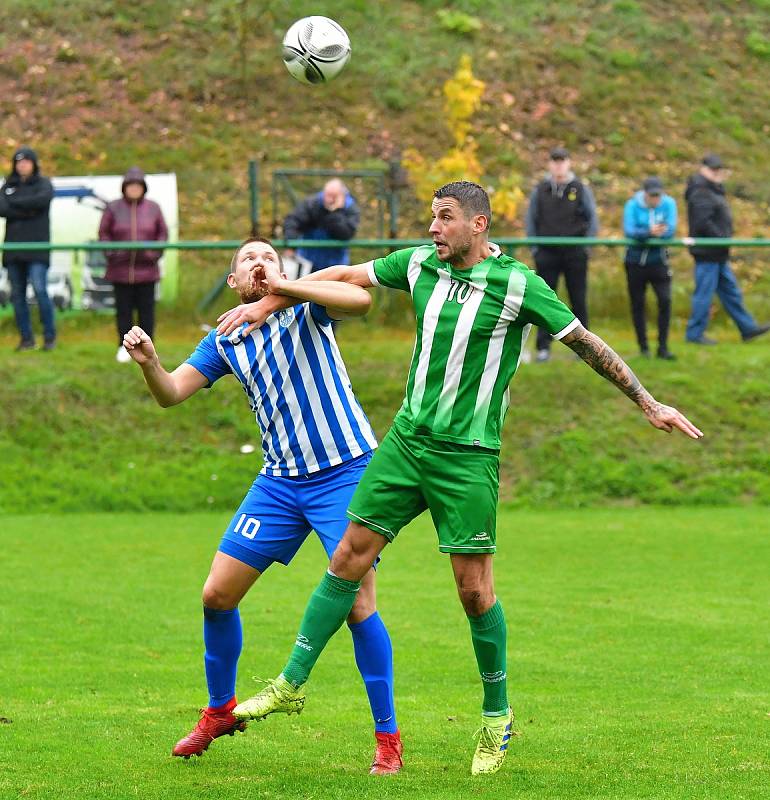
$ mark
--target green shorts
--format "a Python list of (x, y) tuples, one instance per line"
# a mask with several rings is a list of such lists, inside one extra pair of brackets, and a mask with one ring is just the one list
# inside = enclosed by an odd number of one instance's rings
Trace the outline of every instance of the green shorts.
[(499, 480), (499, 456), (497, 451), (442, 441), (429, 436), (413, 433), (395, 423), (375, 452), (352, 498), (348, 511), (348, 519), (383, 535), (392, 543), (402, 528), (424, 511), (429, 510), (438, 535), (440, 552), (448, 553), (484, 554), (496, 551), (496, 514)]

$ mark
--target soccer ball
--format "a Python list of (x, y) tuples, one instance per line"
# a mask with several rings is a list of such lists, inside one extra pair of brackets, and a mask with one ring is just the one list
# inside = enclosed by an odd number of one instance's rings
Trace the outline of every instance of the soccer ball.
[(350, 43), (347, 33), (338, 23), (324, 16), (309, 16), (295, 22), (288, 30), (283, 41), (283, 60), (290, 74), (300, 82), (313, 85), (324, 83), (336, 77), (348, 61), (351, 51)]

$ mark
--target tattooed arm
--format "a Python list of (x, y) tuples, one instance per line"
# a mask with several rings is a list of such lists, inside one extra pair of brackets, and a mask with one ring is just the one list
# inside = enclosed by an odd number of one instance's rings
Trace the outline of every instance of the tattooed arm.
[(703, 433), (675, 408), (667, 406), (655, 400), (652, 396), (641, 384), (639, 380), (625, 362), (599, 337), (579, 325), (560, 340), (574, 351), (599, 374), (614, 384), (639, 406), (651, 424), (657, 428), (670, 433), (675, 427), (692, 438), (701, 438)]

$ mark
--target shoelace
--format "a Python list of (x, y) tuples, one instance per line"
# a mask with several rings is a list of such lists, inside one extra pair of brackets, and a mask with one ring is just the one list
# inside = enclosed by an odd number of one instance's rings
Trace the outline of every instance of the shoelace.
[(213, 739), (210, 733), (207, 729), (207, 724), (216, 724), (215, 715), (206, 708), (199, 708), (200, 717), (195, 730), (197, 730)]
[(284, 693), (278, 688), (276, 679), (264, 679), (258, 676), (252, 676), (252, 680), (259, 684), (264, 684), (260, 691), (270, 690), (278, 697), (283, 700), (284, 699)]
[(489, 726), (484, 725), (473, 734), (473, 738), (480, 737), (480, 749), (487, 754), (496, 754), (498, 751), (498, 744), (493, 729)]

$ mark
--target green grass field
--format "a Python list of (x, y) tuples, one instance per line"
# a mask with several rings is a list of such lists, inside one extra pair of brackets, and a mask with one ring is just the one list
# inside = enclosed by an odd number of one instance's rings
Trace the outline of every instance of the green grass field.
[[(407, 749), (405, 771), (394, 779), (374, 780), (365, 774), (372, 748), (368, 710), (346, 630), (336, 636), (314, 672), (304, 715), (252, 724), (246, 734), (218, 741), (202, 758), (186, 762), (169, 757), (170, 746), (190, 728), (204, 699), (199, 591), (227, 514), (8, 515), (2, 519), (3, 601), (1, 605), (0, 736), (0, 798), (111, 798), (511, 798), (766, 798), (770, 723), (768, 563), (770, 525), (766, 509), (621, 509), (536, 512), (505, 507), (501, 512), (496, 584), (509, 620), (509, 675), (519, 735), (501, 774), (490, 780), (472, 780), (468, 773), (481, 695), (466, 622), (455, 598), (448, 561), (437, 553), (428, 519), (418, 520), (386, 554), (380, 571), (379, 604), (395, 645), (398, 714)], [(251, 691), (250, 675), (271, 676), (283, 665), (305, 601), (324, 568), (320, 545), (310, 539), (290, 569), (273, 567), (242, 604), (246, 640), (238, 685), (242, 697)]]

